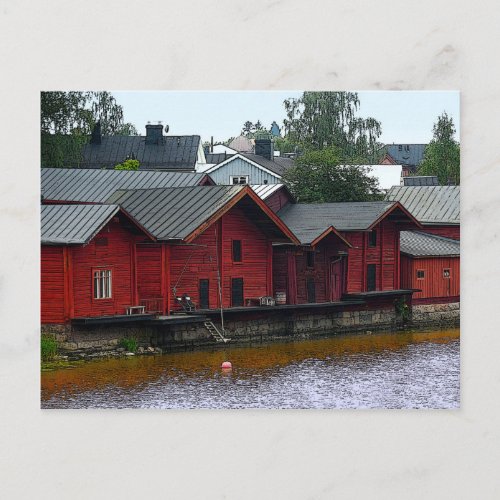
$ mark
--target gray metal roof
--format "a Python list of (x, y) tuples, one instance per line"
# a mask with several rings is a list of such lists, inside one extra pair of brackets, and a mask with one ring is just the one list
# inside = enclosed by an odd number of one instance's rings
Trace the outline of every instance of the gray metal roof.
[(103, 136), (100, 144), (86, 144), (82, 151), (81, 168), (111, 168), (129, 158), (139, 159), (141, 169), (157, 169), (190, 170), (194, 171), (201, 138), (197, 135), (190, 136), (163, 136), (159, 144), (146, 144), (145, 136)]
[(127, 171), (84, 169), (50, 168), (42, 168), (41, 173), (41, 188), (44, 199), (49, 200), (87, 202), (101, 203), (108, 199), (117, 189), (136, 189), (190, 186), (199, 185), (207, 174), (195, 173), (136, 171)]
[(386, 201), (398, 201), (420, 222), (424, 224), (460, 224), (460, 186), (395, 186), (390, 189), (386, 196)]
[(115, 205), (41, 205), (41, 240), (42, 244), (52, 245), (65, 244), (84, 244), (89, 242), (111, 219), (120, 209)]
[(367, 229), (388, 210), (395, 204), (385, 201), (376, 201), (374, 202), (354, 202), (311, 204), (289, 204), (279, 211), (278, 215), (300, 240), (302, 244), (309, 244), (331, 226), (340, 231), (362, 231)]
[(390, 144), (386, 145), (387, 153), (394, 159), (396, 164), (406, 165), (413, 166), (418, 166), (422, 162), (427, 144)]
[(439, 184), (437, 176), (407, 176), (402, 178), (404, 186), (438, 186)]
[(284, 157), (273, 157), (273, 160), (270, 160), (262, 156), (254, 154), (246, 153), (240, 153), (241, 155), (280, 176), (282, 176), (288, 169), (293, 167), (295, 163), (293, 159)]
[(460, 243), (459, 241), (431, 234), (415, 231), (401, 231), (400, 236), (400, 248), (402, 253), (417, 257), (434, 256), (460, 256)]
[(267, 199), (267, 198), (280, 189), (285, 188), (284, 184), (279, 183), (277, 184), (256, 184), (251, 186), (255, 193), (263, 200)]
[(107, 202), (119, 205), (145, 228), (151, 234), (158, 240), (183, 240), (199, 227), (227, 203), (245, 187), (238, 184), (238, 186), (205, 186), (135, 190), (119, 190), (113, 194)]

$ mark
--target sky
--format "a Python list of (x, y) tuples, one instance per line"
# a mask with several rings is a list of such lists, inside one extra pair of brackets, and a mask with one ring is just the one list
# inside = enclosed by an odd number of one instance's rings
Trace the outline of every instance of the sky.
[[(286, 116), (283, 101), (288, 98), (301, 96), (301, 91), (127, 91), (112, 91), (118, 103), (124, 108), (124, 121), (133, 123), (141, 135), (145, 135), (145, 126), (148, 122), (169, 125), (169, 135), (200, 135), (203, 141), (209, 141), (213, 135), (214, 142), (223, 141), (239, 135), (245, 121), (255, 122), (259, 119), (267, 129), (275, 120), (281, 128), (283, 120)], [(379, 140), (383, 143), (428, 143), (432, 137), (432, 128), (439, 115), (446, 111), (453, 120), (457, 130), (456, 137), (459, 141), (460, 121), (459, 107), (460, 95), (459, 91), (358, 91), (360, 102), (358, 116), (375, 118), (382, 123), (382, 134)]]

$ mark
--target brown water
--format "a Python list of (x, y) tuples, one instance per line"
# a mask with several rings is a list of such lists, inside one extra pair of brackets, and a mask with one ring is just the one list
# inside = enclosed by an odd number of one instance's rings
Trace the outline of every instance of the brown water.
[[(155, 356), (129, 357), (84, 363), (74, 368), (41, 373), (42, 408), (344, 408), (458, 408), (460, 404), (460, 354), (459, 329), (435, 331), (363, 335), (349, 335), (284, 343), (261, 344), (241, 347), (228, 345), (221, 349), (174, 353)], [(233, 370), (225, 374), (219, 367), (224, 360), (232, 361)]]

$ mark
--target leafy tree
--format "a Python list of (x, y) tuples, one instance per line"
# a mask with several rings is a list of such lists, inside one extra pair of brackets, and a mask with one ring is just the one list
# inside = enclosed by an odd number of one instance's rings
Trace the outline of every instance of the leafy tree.
[(134, 126), (123, 122), (123, 110), (110, 92), (90, 92), (74, 91), (68, 92), (41, 92), (41, 160), (42, 166), (58, 167), (69, 166), (78, 167), (81, 161), (81, 152), (83, 145), (87, 142), (95, 124), (100, 121), (102, 135), (122, 135), (129, 134), (137, 135), (137, 131)]
[(377, 179), (368, 176), (368, 167), (344, 164), (338, 149), (330, 147), (320, 150), (311, 150), (306, 152), (301, 156), (297, 158), (295, 166), (286, 171), (283, 178), (285, 183), (300, 203), (313, 203), (359, 201), (369, 201), (383, 199), (379, 188)]
[(243, 127), (241, 133), (241, 134), (247, 136), (245, 135), (250, 134), (253, 129), (254, 124), (250, 121), (246, 121), (243, 125)]
[(114, 168), (114, 170), (122, 170), (135, 171), (139, 170), (140, 163), (139, 160), (133, 159), (128, 159), (117, 165)]
[(458, 185), (460, 184), (460, 145), (454, 138), (456, 131), (452, 118), (448, 116), (445, 111), (438, 118), (433, 127), (433, 138), (425, 150), (424, 158), (418, 170), (419, 175), (436, 175), (440, 184), (445, 185), (451, 183)]
[(254, 138), (255, 133), (257, 132), (266, 130), (262, 124), (259, 119), (255, 124), (250, 121), (246, 121), (243, 125), (242, 132), (241, 130), (241, 135), (251, 139)]
[(381, 134), (381, 124), (373, 118), (363, 118), (355, 116), (360, 104), (357, 92), (305, 92), (299, 99), (289, 99), (284, 101), (287, 117), (284, 121), (285, 134), (289, 141), (296, 143), (306, 150), (336, 147), (344, 158), (357, 163), (370, 163), (376, 158), (379, 145), (377, 141)]

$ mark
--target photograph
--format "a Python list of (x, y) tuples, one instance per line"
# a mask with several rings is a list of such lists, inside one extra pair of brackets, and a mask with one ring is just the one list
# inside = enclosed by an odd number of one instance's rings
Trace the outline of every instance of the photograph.
[(453, 90), (420, 91), (270, 90), (199, 91), (47, 90), (40, 91), (40, 405), (42, 409), (460, 409), (460, 92)]

